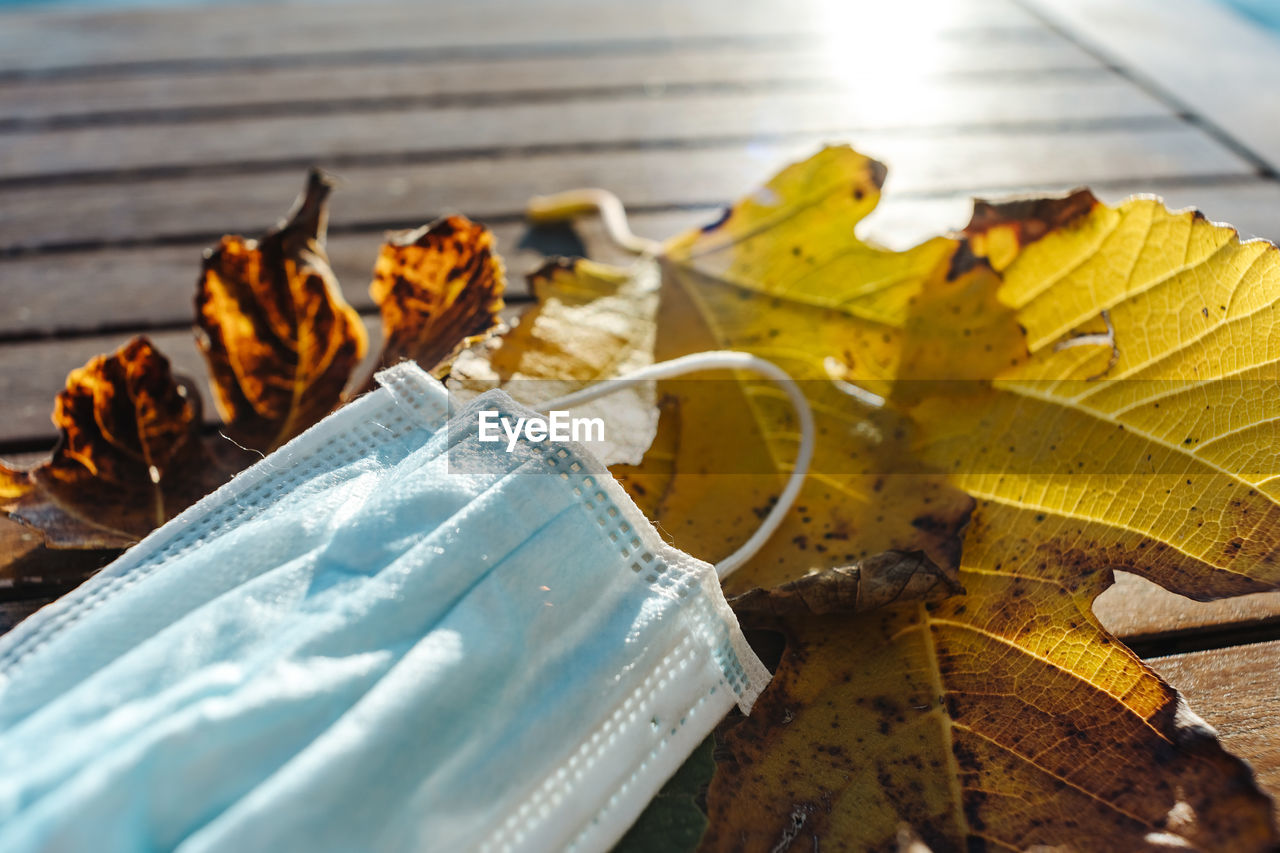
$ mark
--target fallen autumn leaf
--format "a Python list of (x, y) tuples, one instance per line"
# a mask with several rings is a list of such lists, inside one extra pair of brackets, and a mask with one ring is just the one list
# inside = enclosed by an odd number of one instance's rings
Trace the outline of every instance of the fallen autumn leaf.
[(334, 408), (367, 346), (365, 329), (357, 313), (345, 301), (324, 254), (328, 197), (333, 185), (322, 173), (312, 170), (305, 190), (285, 223), (255, 241), (228, 235), (206, 256), (196, 298), (197, 341), (209, 367), (215, 401), (233, 441), (266, 453), (303, 431)]
[[(820, 615), (796, 606), (771, 613), (787, 642), (776, 675), (749, 718), (726, 722), (707, 799), (709, 826), (700, 849), (892, 848), (905, 822), (935, 851), (1062, 844), (1100, 850), (1150, 849), (1172, 843), (1240, 850), (1268, 850), (1277, 838), (1267, 796), (1174, 691), (1098, 624), (1089, 607), (1118, 567), (1138, 571), (1174, 590), (1207, 598), (1276, 587), (1269, 467), (1256, 471), (1248, 429), (1266, 429), (1274, 414), (1265, 397), (1222, 418), (1211, 413), (1240, 369), (1270, 377), (1267, 337), (1257, 337), (1280, 293), (1274, 247), (1236, 242), (1233, 233), (1141, 199), (1114, 210), (1080, 198), (980, 211), (971, 233), (892, 253), (858, 241), (853, 228), (875, 205), (884, 168), (846, 148), (831, 148), (785, 171), (710, 225), (666, 242), (658, 358), (709, 348), (745, 349), (775, 361), (803, 380), (823, 427), (807, 489), (771, 547), (726, 582), (728, 590), (793, 588), (803, 577), (891, 549), (923, 551), (938, 568), (956, 567), (964, 595), (893, 605), (865, 614)], [(678, 393), (676, 437), (658, 443), (638, 471), (665, 485), (660, 499), (642, 495), (680, 547), (713, 560), (741, 539), (771, 486), (728, 488), (724, 473), (763, 457), (784, 473), (795, 433), (771, 395), (745, 380), (711, 405)], [(1164, 471), (1183, 477), (1176, 490), (1141, 467), (1158, 447)], [(1217, 315), (1200, 310), (1204, 278), (1214, 282)], [(1087, 475), (1078, 473), (1083, 450), (1094, 453)], [(978, 498), (971, 516), (962, 489)], [(1152, 383), (1095, 382), (1101, 376)]]

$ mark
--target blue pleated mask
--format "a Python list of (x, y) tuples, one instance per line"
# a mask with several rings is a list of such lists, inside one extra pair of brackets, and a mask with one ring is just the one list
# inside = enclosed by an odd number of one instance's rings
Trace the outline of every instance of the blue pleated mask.
[(500, 391), (487, 392), (450, 417), (445, 387), (411, 364), (381, 373), (381, 387), (340, 410), (159, 529), (87, 583), (0, 638), (0, 851), (262, 850), (602, 850), (614, 844), (669, 775), (734, 704), (746, 711), (770, 677), (744, 640), (710, 565), (668, 546), (600, 463), (580, 444), (520, 440), (513, 448), (477, 440), (478, 411), (498, 411), (512, 420), (533, 415)]

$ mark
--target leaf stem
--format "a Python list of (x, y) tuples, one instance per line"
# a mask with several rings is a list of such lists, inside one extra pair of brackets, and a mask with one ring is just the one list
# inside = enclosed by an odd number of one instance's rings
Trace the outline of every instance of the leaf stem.
[(600, 188), (583, 188), (530, 199), (526, 207), (526, 217), (533, 223), (547, 223), (563, 221), (588, 213), (595, 213), (599, 215), (610, 239), (620, 248), (638, 255), (652, 255), (660, 251), (661, 242), (637, 236), (631, 231), (624, 206), (616, 194)]

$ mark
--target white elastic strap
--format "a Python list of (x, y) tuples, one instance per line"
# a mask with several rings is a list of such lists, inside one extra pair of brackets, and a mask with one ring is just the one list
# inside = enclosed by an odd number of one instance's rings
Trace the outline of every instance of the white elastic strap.
[(747, 353), (732, 351), (709, 351), (685, 356), (652, 365), (542, 404), (539, 410), (567, 409), (649, 380), (669, 378), (708, 369), (738, 369), (758, 374), (775, 382), (786, 394), (798, 418), (800, 429), (800, 441), (791, 475), (773, 507), (752, 536), (734, 552), (716, 564), (717, 576), (723, 579), (757, 553), (780, 525), (799, 493), (812, 459), (815, 432), (811, 409), (799, 386), (792, 377), (774, 363)]

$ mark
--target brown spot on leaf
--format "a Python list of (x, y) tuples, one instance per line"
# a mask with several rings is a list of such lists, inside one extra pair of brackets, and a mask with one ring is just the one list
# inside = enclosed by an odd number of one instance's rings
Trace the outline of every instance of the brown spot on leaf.
[(984, 257), (975, 254), (968, 242), (961, 242), (957, 247), (951, 258), (946, 275), (946, 281), (955, 281), (967, 273), (980, 266), (990, 267), (990, 262)]
[(962, 233), (969, 239), (999, 227), (1009, 228), (1017, 237), (1018, 245), (1025, 246), (1042, 238), (1050, 231), (1065, 227), (1089, 213), (1100, 203), (1088, 188), (1081, 188), (1062, 196), (1029, 198), (995, 203), (976, 198), (970, 221)]

